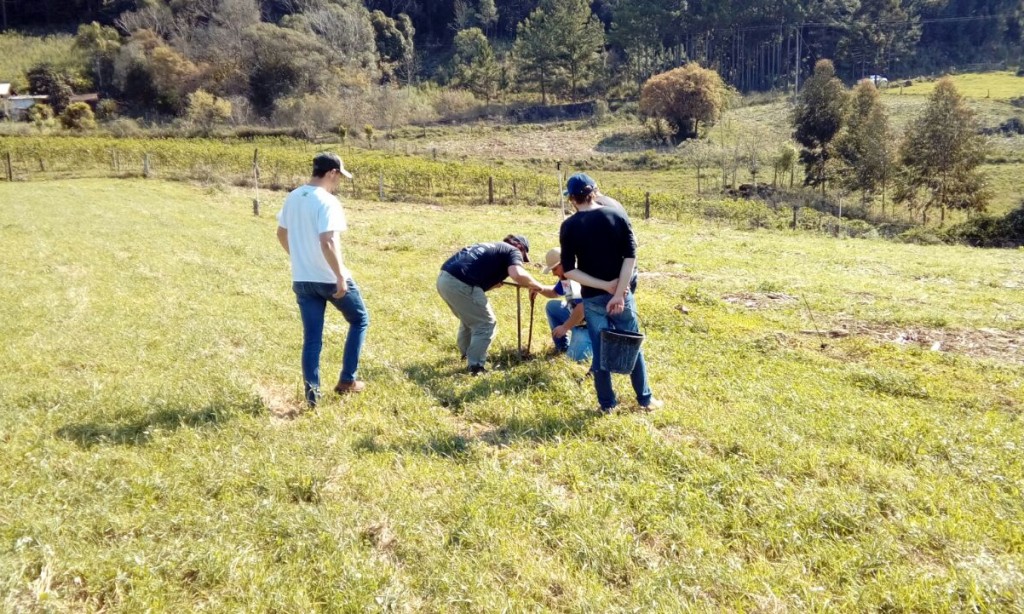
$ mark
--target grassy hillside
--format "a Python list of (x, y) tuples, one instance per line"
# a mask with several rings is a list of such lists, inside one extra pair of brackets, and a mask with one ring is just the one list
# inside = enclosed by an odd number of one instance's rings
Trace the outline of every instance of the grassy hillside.
[(72, 49), (73, 37), (69, 35), (56, 34), (43, 37), (27, 36), (12, 32), (0, 33), (0, 81), (12, 82), (18, 89), (28, 86), (23, 73), (34, 66), (46, 62), (61, 68), (79, 69), (83, 61)]
[[(360, 398), (329, 398), (316, 413), (292, 415), (299, 392), (300, 327), (272, 217), (252, 218), (246, 192), (139, 180), (70, 180), (0, 186), (0, 293), (0, 484), (0, 598), (6, 611), (466, 611), (988, 611), (1024, 610), (1024, 461), (1020, 451), (1024, 389), (1024, 267), (1016, 252), (913, 246), (637, 221), (643, 274), (639, 294), (654, 388), (668, 408), (648, 415), (626, 402), (618, 415), (598, 418), (583, 367), (543, 356), (520, 364), (514, 358), (514, 294), (507, 289), (492, 294), (500, 319), (495, 372), (475, 379), (462, 374), (454, 343), (455, 322), (432, 289), (437, 267), (461, 245), (521, 230), (540, 253), (556, 242), (557, 214), (544, 208), (465, 208), (350, 202), (345, 255), (364, 291), (372, 321), (362, 373), (372, 387)], [(323, 368), (331, 374), (340, 362), (341, 317), (331, 313)], [(533, 347), (547, 348), (540, 306)]]

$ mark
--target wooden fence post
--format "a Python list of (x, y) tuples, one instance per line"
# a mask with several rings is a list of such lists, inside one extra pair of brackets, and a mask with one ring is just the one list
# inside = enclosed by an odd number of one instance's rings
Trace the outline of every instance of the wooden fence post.
[(513, 180), (512, 185), (512, 189), (513, 201), (517, 200), (517, 185), (515, 180)]
[(13, 182), (13, 172), (12, 161), (10, 152), (6, 152), (5, 158), (6, 162), (6, 176), (8, 182)]
[(385, 197), (384, 184), (384, 176), (383, 171), (380, 171), (379, 176), (379, 200), (383, 202)]
[(149, 178), (151, 174), (150, 155), (145, 152), (143, 160), (143, 175), (145, 178)]
[(792, 219), (791, 228), (796, 231), (797, 228), (797, 223), (798, 207), (793, 205), (792, 210)]
[(650, 219), (650, 192), (646, 192), (645, 195), (644, 219)]
[(46, 171), (45, 162), (44, 158), (40, 155), (38, 159), (40, 172), (44, 172)]
[(252, 168), (254, 183), (254, 191), (255, 195), (253, 201), (253, 216), (260, 216), (259, 183), (260, 175), (259, 167), (258, 148), (255, 148), (253, 157)]
[(437, 148), (435, 147), (433, 148), (432, 149), (432, 157), (436, 162), (437, 156)]
[(488, 204), (494, 204), (494, 183), (493, 176), (488, 176)]

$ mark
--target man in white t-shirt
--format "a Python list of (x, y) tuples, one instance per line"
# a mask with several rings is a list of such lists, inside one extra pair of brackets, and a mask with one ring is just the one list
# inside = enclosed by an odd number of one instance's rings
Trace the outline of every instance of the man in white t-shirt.
[(369, 317), (359, 290), (348, 269), (344, 266), (338, 234), (347, 230), (345, 214), (339, 201), (333, 194), (344, 177), (352, 177), (336, 154), (328, 152), (319, 154), (314, 158), (312, 176), (309, 182), (290, 193), (277, 217), (279, 224), (277, 231), (278, 240), (290, 257), (294, 289), (303, 325), (302, 367), (306, 402), (315, 408), (320, 396), (320, 379), (319, 368), (326, 304), (331, 303), (340, 311), (349, 325), (343, 356), (343, 364), (335, 391), (340, 394), (362, 392), (366, 384), (356, 378), (359, 359), (369, 322)]

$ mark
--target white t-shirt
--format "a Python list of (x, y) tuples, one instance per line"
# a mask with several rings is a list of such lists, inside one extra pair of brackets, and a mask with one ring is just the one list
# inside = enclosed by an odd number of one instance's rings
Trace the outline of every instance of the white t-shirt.
[[(344, 211), (338, 199), (323, 188), (305, 185), (294, 190), (288, 195), (282, 208), (277, 217), (279, 226), (287, 230), (293, 281), (329, 283), (337, 283), (337, 278), (326, 261), (320, 246), (319, 235), (325, 232), (343, 232), (348, 229)], [(350, 277), (350, 272), (344, 266), (340, 252), (338, 257), (342, 272), (346, 277)]]

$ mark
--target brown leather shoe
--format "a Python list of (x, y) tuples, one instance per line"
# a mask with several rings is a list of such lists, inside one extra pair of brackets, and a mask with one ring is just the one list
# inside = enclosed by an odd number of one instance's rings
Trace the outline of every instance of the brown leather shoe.
[(366, 387), (365, 382), (356, 380), (351, 382), (340, 382), (334, 387), (334, 391), (339, 394), (360, 393), (364, 391)]

